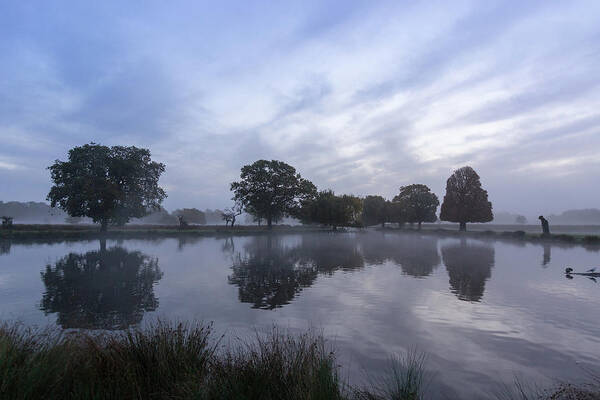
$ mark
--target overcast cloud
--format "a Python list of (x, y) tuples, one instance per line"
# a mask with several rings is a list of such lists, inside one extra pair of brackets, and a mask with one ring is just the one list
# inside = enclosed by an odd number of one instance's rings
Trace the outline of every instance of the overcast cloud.
[(168, 166), (161, 182), (169, 194), (165, 207), (227, 207), (230, 202), (229, 183), (238, 177), (240, 166), (261, 158), (287, 161), (320, 188), (361, 195), (380, 194), (390, 198), (405, 184), (426, 183), (442, 198), (446, 179), (455, 168), (469, 164), (477, 170), (496, 210), (530, 214), (558, 212), (570, 208), (600, 207), (600, 5), (599, 1), (473, 1), (431, 2), (395, 1), (207, 2), (119, 1), (91, 2), (74, 1), (0, 2), (0, 200), (43, 201), (50, 187), (47, 167), (57, 158), (64, 159), (69, 148), (92, 141), (108, 145), (136, 145), (150, 148), (154, 158)]

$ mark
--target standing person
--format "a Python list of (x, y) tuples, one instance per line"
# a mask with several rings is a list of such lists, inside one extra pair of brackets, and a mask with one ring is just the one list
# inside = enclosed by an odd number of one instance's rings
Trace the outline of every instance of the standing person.
[(543, 233), (543, 235), (549, 235), (550, 233), (548, 220), (543, 217), (541, 215), (538, 217), (541, 222)]

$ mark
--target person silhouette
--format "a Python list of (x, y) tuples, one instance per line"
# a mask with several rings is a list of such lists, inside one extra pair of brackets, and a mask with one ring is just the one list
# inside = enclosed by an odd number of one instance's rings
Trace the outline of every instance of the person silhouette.
[(538, 218), (541, 222), (542, 227), (543, 235), (549, 235), (550, 233), (548, 220), (544, 218), (544, 217), (540, 215)]

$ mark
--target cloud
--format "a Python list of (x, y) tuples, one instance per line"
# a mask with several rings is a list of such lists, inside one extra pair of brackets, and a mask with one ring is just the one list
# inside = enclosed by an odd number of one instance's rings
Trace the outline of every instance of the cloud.
[[(68, 2), (34, 7), (21, 4), (5, 5), (0, 22), (0, 51), (5, 61), (0, 66), (0, 120), (2, 180), (20, 183), (11, 195), (20, 200), (40, 200), (50, 186), (43, 168), (57, 158), (64, 158), (69, 148), (92, 140), (108, 144), (132, 144), (151, 148), (154, 157), (168, 165), (162, 181), (170, 189), (166, 207), (221, 207), (230, 200), (229, 183), (239, 175), (239, 167), (260, 158), (279, 159), (290, 163), (320, 187), (347, 193), (394, 195), (400, 185), (416, 182), (428, 184), (442, 197), (445, 180), (454, 168), (470, 163), (478, 170), (496, 208), (534, 214), (542, 201), (550, 212), (572, 207), (573, 197), (559, 192), (549, 201), (542, 188), (557, 183), (572, 187), (566, 176), (576, 175), (586, 194), (578, 203), (593, 208), (600, 189), (589, 189), (600, 167), (588, 149), (600, 146), (597, 125), (600, 101), (596, 75), (600, 59), (600, 8), (596, 2), (527, 3), (459, 1), (451, 3), (398, 3), (306, 2), (282, 5), (224, 3), (219, 5), (188, 3), (168, 7), (158, 2), (144, 5), (107, 2), (91, 8)], [(28, 166), (26, 170), (7, 169), (6, 165)], [(523, 200), (516, 201), (511, 193), (523, 193)]]

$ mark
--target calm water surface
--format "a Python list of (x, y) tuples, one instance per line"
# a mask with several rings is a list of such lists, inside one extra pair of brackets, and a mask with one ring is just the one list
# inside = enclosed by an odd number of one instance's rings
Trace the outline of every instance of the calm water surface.
[(565, 278), (563, 271), (568, 264), (578, 270), (600, 264), (600, 252), (594, 249), (467, 239), (441, 239), (428, 235), (371, 232), (363, 233), (313, 234), (109, 241), (103, 249), (97, 240), (52, 244), (39, 243), (0, 243), (0, 318), (41, 325), (54, 323), (66, 329), (122, 329), (161, 317), (213, 321), (217, 331), (242, 338), (278, 325), (296, 332), (312, 327), (320, 328), (336, 347), (344, 375), (357, 384), (388, 366), (390, 356), (414, 347), (428, 354), (427, 367), (433, 377), (428, 394), (434, 398), (487, 398), (500, 382), (511, 383), (515, 376), (544, 385), (554, 378), (582, 379), (582, 366), (600, 369), (600, 284), (583, 277)]

